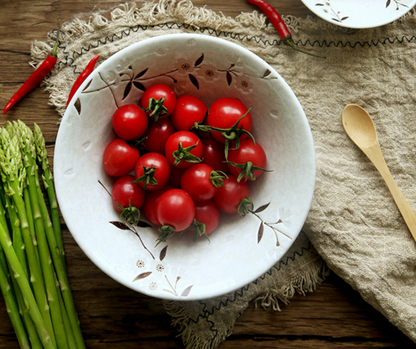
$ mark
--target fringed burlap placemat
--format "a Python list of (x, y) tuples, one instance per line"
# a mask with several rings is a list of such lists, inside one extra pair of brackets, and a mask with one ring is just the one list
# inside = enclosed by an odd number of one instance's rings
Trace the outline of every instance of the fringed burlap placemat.
[[(351, 32), (317, 19), (286, 17), (286, 21), (299, 45), (316, 49), (327, 56), (326, 60), (314, 58), (294, 51), (282, 44), (274, 28), (266, 24), (265, 17), (256, 13), (243, 13), (234, 19), (202, 8), (195, 8), (190, 1), (161, 1), (157, 3), (147, 2), (142, 5), (131, 3), (115, 8), (108, 17), (94, 12), (87, 20), (77, 19), (63, 24), (58, 68), (47, 81), (46, 86), (50, 93), (50, 101), (62, 116), (70, 88), (77, 75), (94, 55), (100, 54), (103, 59), (134, 42), (158, 35), (170, 33), (195, 32), (205, 35), (212, 35), (232, 41), (252, 51), (272, 65), (290, 85), (302, 104), (311, 125), (317, 157), (317, 176), (315, 196), (305, 227), (308, 237), (302, 233), (284, 258), (262, 277), (239, 291), (221, 298), (197, 302), (166, 302), (165, 306), (181, 333), (186, 348), (216, 348), (231, 332), (235, 321), (251, 300), (258, 300), (265, 306), (279, 307), (279, 301), (287, 303), (296, 291), (302, 293), (313, 291), (323, 280), (326, 266), (316, 252), (315, 248), (333, 270), (360, 292), (363, 297), (413, 340), (416, 341), (415, 321), (416, 315), (416, 247), (381, 177), (367, 159), (349, 139), (342, 128), (341, 111), (347, 103), (356, 103), (366, 108), (372, 116), (377, 128), (382, 149), (392, 173), (412, 207), (416, 208), (416, 189), (415, 142), (416, 122), (414, 115), (416, 99), (415, 34), (416, 16), (412, 13), (385, 27)], [(48, 42), (33, 42), (32, 57), (36, 65), (45, 58), (54, 40), (53, 32)]]

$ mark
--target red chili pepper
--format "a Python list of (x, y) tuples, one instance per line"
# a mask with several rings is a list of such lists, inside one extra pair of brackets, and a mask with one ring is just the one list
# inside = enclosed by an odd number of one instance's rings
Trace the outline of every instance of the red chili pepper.
[(6, 105), (4, 109), (4, 115), (11, 108), (21, 99), (41, 83), (41, 82), (51, 71), (54, 67), (57, 61), (57, 52), (59, 41), (58, 42), (59, 34), (59, 28), (58, 30), (56, 42), (52, 50), (46, 59), (42, 63), (23, 84), (18, 91), (14, 94), (10, 100)]
[(78, 77), (74, 83), (69, 95), (66, 107), (67, 106), (76, 92), (80, 86), (91, 73), (94, 69), (96, 63), (100, 56), (98, 55), (94, 57), (93, 57), (82, 72)]
[(295, 45), (290, 32), (280, 15), (273, 7), (264, 0), (246, 0), (251, 4), (257, 6), (270, 21), (276, 29), (284, 44), (285, 44), (296, 50), (306, 54), (321, 58), (325, 58), (327, 57), (320, 56), (305, 50), (301, 49)]

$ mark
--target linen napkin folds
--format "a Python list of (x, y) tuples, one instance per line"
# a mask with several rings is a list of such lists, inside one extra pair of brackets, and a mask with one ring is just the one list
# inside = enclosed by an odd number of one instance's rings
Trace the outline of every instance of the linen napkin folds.
[[(289, 16), (284, 18), (292, 33), (297, 45), (324, 54), (327, 58), (321, 59), (302, 54), (283, 45), (276, 31), (259, 12), (243, 13), (234, 19), (204, 8), (197, 8), (189, 1), (162, 0), (158, 2), (128, 3), (112, 9), (109, 16), (95, 12), (84, 18), (77, 18), (62, 24), (58, 67), (46, 82), (46, 88), (50, 93), (50, 102), (62, 117), (72, 83), (91, 58), (99, 53), (103, 60), (130, 44), (147, 38), (170, 33), (197, 33), (216, 36), (243, 46), (267, 61), (287, 82), (298, 98), (308, 118), (315, 143), (317, 170), (315, 194), (304, 230), (288, 252), (267, 274), (238, 291), (215, 299), (198, 302), (165, 301), (165, 306), (182, 336), (185, 347), (215, 348), (231, 333), (235, 321), (251, 300), (259, 299), (264, 306), (271, 305), (278, 310), (280, 302), (287, 303), (296, 291), (302, 293), (313, 291), (322, 281), (325, 275), (325, 261), (329, 267), (360, 293), (362, 297), (415, 342), (416, 336), (414, 321), (416, 314), (416, 246), (382, 178), (367, 158), (352, 142), (344, 132), (341, 121), (342, 111), (346, 104), (355, 103), (365, 108), (373, 118), (386, 161), (397, 183), (412, 207), (416, 210), (416, 120), (415, 116), (416, 94), (416, 38), (414, 34), (416, 19), (413, 11), (391, 24), (378, 28), (355, 31), (344, 29), (315, 18), (302, 19)], [(47, 56), (55, 38), (52, 32), (45, 42), (35, 41), (32, 46), (32, 63), (37, 64)]]

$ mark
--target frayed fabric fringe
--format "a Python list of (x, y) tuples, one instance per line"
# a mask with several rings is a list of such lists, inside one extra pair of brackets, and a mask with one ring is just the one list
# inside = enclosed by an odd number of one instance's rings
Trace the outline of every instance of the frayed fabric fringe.
[(294, 248), (278, 263), (267, 273), (262, 277), (239, 290), (222, 297), (213, 299), (189, 302), (171, 301), (164, 301), (165, 308), (172, 319), (172, 325), (177, 328), (179, 332), (186, 349), (214, 349), (232, 333), (235, 322), (252, 301), (255, 307), (271, 308), (276, 311), (281, 311), (280, 306), (289, 304), (291, 299), (297, 294), (304, 295), (314, 291), (325, 279), (329, 273), (329, 269), (309, 243), (309, 247), (305, 247), (308, 240), (302, 232)]

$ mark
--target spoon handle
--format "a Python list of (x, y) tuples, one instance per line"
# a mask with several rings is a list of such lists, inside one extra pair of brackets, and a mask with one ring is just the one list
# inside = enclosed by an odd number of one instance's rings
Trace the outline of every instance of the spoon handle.
[(415, 241), (416, 241), (416, 215), (412, 209), (399, 188), (393, 178), (390, 172), (382, 154), (378, 140), (372, 146), (364, 150), (364, 151), (367, 156), (375, 166), (382, 176), (387, 185), (388, 188), (391, 193), (396, 204), (407, 226)]

